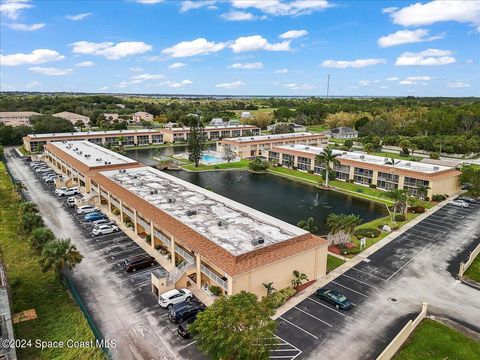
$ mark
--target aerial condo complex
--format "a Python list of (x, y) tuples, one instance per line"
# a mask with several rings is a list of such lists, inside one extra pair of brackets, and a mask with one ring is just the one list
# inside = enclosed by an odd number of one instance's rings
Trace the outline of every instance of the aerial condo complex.
[(407, 0), (401, 1), (341, 0), (0, 0), (0, 360), (34, 359), (127, 360), (480, 360), (480, 0)]

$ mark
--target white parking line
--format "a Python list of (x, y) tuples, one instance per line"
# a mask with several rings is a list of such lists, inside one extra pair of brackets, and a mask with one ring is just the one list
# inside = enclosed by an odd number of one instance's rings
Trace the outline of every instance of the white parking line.
[(198, 341), (196, 340), (184, 346), (182, 349), (184, 349), (196, 343)]
[(309, 297), (307, 299), (311, 301), (328, 309), (344, 317), (348, 318), (348, 316), (330, 307), (325, 305), (325, 304), (320, 303), (320, 302), (313, 299)]
[(331, 282), (337, 285), (347, 289), (351, 291), (367, 298), (368, 298), (368, 296), (358, 291), (352, 289), (339, 283), (332, 280)]
[(355, 270), (362, 273), (366, 274), (379, 279), (385, 281), (385, 279), (379, 276), (375, 275), (371, 273), (366, 272), (362, 270), (355, 268), (357, 267), (352, 267), (351, 269)]
[[(399, 240), (403, 240), (413, 243), (421, 245), (425, 245), (425, 243), (423, 242), (413, 240), (408, 238), (408, 236), (405, 236), (400, 239), (396, 239)], [(415, 234), (415, 237), (422, 238), (421, 236), (416, 236)], [(431, 242), (432, 241), (431, 239), (427, 242)]]
[(374, 286), (362, 281), (347, 275), (344, 273), (340, 275), (351, 279), (357, 282), (365, 285), (370, 287), (374, 289), (378, 289), (378, 288)]
[[(296, 358), (302, 354), (302, 351), (287, 341), (274, 334), (273, 334), (277, 339), (281, 341), (282, 342), (277, 343), (277, 346), (288, 346), (291, 348), (289, 349), (275, 349), (270, 351), (272, 352), (276, 352), (284, 350), (284, 351), (297, 352), (294, 356), (291, 355), (287, 357), (291, 360), (297, 359)], [(273, 357), (271, 356), (268, 358), (275, 358), (275, 354)]]
[[(443, 220), (439, 220), (432, 218), (428, 218), (424, 221), (427, 223), (429, 223), (433, 222), (434, 224), (434, 225), (446, 227), (450, 229), (455, 226), (459, 225), (459, 222), (447, 223)], [(437, 225), (436, 223), (440, 223), (442, 225)]]
[(388, 281), (399, 272), (404, 268), (420, 254), (425, 250), (433, 244), (431, 243), (427, 245), (422, 249), (414, 256), (401, 267), (390, 276), (387, 280)]
[(312, 334), (306, 330), (302, 328), (288, 320), (282, 317), (280, 317), (278, 318), (286, 322), (291, 325), (307, 334), (312, 337), (318, 340), (318, 337)]
[(334, 326), (317, 317), (307, 312), (302, 309), (295, 306), (294, 309), (295, 309), (315, 319), (321, 322), (330, 327), (332, 327)]
[(426, 224), (420, 223), (414, 226), (416, 227), (420, 227), (428, 229), (429, 233), (431, 234), (432, 231), (439, 232), (445, 232), (451, 230), (450, 228), (446, 228), (433, 224)]

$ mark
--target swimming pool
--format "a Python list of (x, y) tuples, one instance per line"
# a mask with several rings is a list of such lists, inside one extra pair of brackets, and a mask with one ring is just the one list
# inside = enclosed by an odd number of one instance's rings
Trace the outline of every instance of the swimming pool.
[(201, 163), (206, 164), (214, 164), (223, 162), (223, 159), (219, 157), (209, 154), (203, 154), (201, 159)]

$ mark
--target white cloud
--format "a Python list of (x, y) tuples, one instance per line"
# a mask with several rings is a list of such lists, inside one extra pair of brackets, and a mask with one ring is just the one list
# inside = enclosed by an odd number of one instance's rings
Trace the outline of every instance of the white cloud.
[(275, 71), (275, 73), (280, 74), (284, 74), (288, 73), (288, 69), (284, 68), (285, 69), (279, 69)]
[(162, 2), (165, 0), (136, 0), (137, 3), (148, 5), (157, 4)]
[(449, 83), (448, 82), (447, 87), (452, 88), (461, 88), (470, 87), (471, 85), (465, 82), (458, 81), (458, 82)]
[(54, 76), (62, 76), (70, 74), (74, 70), (70, 69), (63, 69), (51, 67), (29, 67), (28, 70), (39, 73), (43, 75)]
[(475, 25), (480, 25), (480, 2), (473, 0), (436, 0), (425, 3), (416, 3), (392, 12), (390, 16), (395, 24), (406, 26), (417, 26), (433, 24), (437, 22), (454, 21), (464, 23), (469, 23)]
[(87, 13), (83, 13), (75, 15), (66, 15), (65, 17), (70, 20), (75, 21), (79, 21), (85, 19), (87, 17), (92, 15), (93, 14), (89, 12)]
[(40, 29), (44, 27), (45, 25), (45, 23), (39, 23), (33, 24), (27, 25), (29, 24), (14, 23), (10, 23), (12, 24), (8, 24), (7, 26), (14, 30), (25, 31), (35, 31)]
[(240, 87), (245, 86), (245, 84), (243, 81), (239, 80), (237, 81), (236, 81), (228, 83), (222, 83), (216, 84), (216, 87), (220, 88), (229, 89), (236, 89)]
[(226, 44), (222, 43), (209, 42), (204, 38), (199, 38), (192, 41), (184, 41), (176, 44), (171, 47), (162, 50), (162, 54), (168, 55), (172, 57), (187, 57), (199, 55), (205, 55), (210, 53), (214, 53), (220, 51), (225, 48)]
[(410, 80), (403, 80), (398, 83), (401, 85), (410, 85), (414, 84), (414, 82)]
[(76, 67), (90, 67), (95, 65), (94, 62), (90, 61), (83, 61), (85, 62), (81, 62), (74, 65)]
[(310, 90), (315, 88), (316, 87), (312, 84), (306, 83), (288, 83), (283, 85), (283, 87), (284, 87), (291, 90)]
[(427, 81), (433, 79), (429, 76), (409, 76), (411, 77), (407, 77), (406, 80), (411, 81)]
[(249, 21), (257, 19), (258, 17), (253, 14), (248, 12), (238, 11), (231, 11), (221, 15), (222, 18), (227, 21)]
[(307, 1), (301, 0), (288, 1), (276, 0), (232, 0), (232, 6), (239, 9), (245, 9), (252, 8), (260, 11), (266, 14), (275, 16), (298, 15), (310, 14), (315, 11), (320, 11), (332, 6), (327, 0), (311, 0)]
[(131, 83), (135, 83), (133, 84), (139, 83), (150, 80), (156, 80), (163, 79), (164, 77), (164, 75), (160, 74), (155, 74), (143, 73), (145, 74), (136, 75), (131, 77)]
[(391, 34), (384, 36), (380, 37), (377, 42), (380, 47), (388, 47), (403, 44), (431, 41), (443, 38), (443, 35), (429, 36), (429, 31), (425, 29), (417, 29), (415, 30), (401, 30)]
[(371, 84), (372, 82), (369, 80), (362, 80), (358, 81), (358, 84), (362, 86), (367, 86)]
[(105, 56), (107, 59), (114, 60), (134, 55), (142, 54), (151, 50), (152, 50), (152, 46), (143, 42), (122, 42), (115, 44), (112, 42), (97, 43), (84, 41), (80, 41), (70, 44), (73, 47), (72, 52), (78, 54)]
[(15, 54), (5, 55), (0, 54), (0, 65), (5, 66), (15, 66), (29, 64), (39, 64), (48, 62), (57, 61), (64, 59), (65, 57), (56, 51), (47, 49), (36, 49), (29, 54), (19, 53)]
[(438, 65), (445, 65), (454, 63), (457, 60), (451, 56), (452, 52), (448, 50), (432, 49), (428, 49), (418, 53), (406, 52), (402, 53), (397, 59), (395, 65), (398, 66), (410, 66), (415, 65), (419, 66)]
[(230, 46), (234, 52), (242, 52), (262, 50), (271, 51), (290, 51), (290, 42), (289, 40), (273, 44), (269, 43), (266, 39), (259, 35), (254, 35), (252, 36), (240, 37), (235, 40)]
[(116, 86), (119, 88), (126, 88), (129, 84), (128, 82), (124, 81), (123, 81), (118, 85)]
[(399, 77), (389, 77), (385, 79), (388, 81), (395, 81), (399, 80)]
[(351, 67), (356, 68), (361, 68), (381, 64), (386, 64), (386, 60), (382, 58), (371, 58), (369, 59), (359, 59), (350, 61), (338, 60), (327, 60), (323, 61), (322, 66), (324, 67), (343, 68), (347, 68)]
[(30, 4), (27, 3), (30, 1), (19, 0), (17, 1), (9, 1), (0, 3), (0, 14), (5, 16), (13, 20), (16, 20), (20, 14), (22, 10), (27, 9), (34, 7)]
[(169, 69), (176, 69), (181, 68), (186, 66), (186, 64), (182, 62), (176, 62), (168, 66)]
[(304, 30), (292, 30), (288, 31), (279, 35), (280, 38), (285, 39), (293, 39), (305, 36), (308, 34), (308, 31)]
[(31, 81), (26, 84), (25, 85), (26, 88), (34, 88), (40, 86), (40, 82), (36, 81)]
[(143, 68), (139, 67), (130, 67), (129, 70), (133, 72), (142, 72), (144, 71)]
[(193, 81), (186, 79), (188, 80), (183, 80), (180, 82), (170, 81), (166, 81), (160, 84), (162, 86), (168, 86), (174, 88), (182, 88), (186, 85), (189, 85), (193, 83)]
[(392, 13), (398, 10), (400, 8), (396, 7), (387, 7), (382, 9), (382, 13), (388, 13), (386, 14)]
[(251, 63), (235, 63), (229, 66), (230, 68), (239, 69), (259, 69), (263, 68), (263, 63), (259, 62), (253, 62)]
[(188, 0), (186, 1), (182, 1), (181, 4), (180, 8), (180, 12), (186, 12), (195, 9), (203, 8), (205, 7), (209, 9), (216, 9), (215, 2), (216, 4), (216, 0), (200, 0), (192, 1)]
[(104, 86), (99, 89), (101, 91), (107, 90), (110, 88), (108, 86)]

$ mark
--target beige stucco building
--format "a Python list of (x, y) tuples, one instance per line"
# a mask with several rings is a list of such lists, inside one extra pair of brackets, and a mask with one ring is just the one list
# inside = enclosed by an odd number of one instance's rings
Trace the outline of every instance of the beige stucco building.
[[(256, 135), (260, 134), (260, 128), (252, 125), (221, 125), (219, 126), (206, 126), (204, 130), (209, 141), (214, 141), (225, 138), (234, 137), (240, 137), (250, 135)], [(190, 129), (189, 127), (172, 127), (161, 129), (165, 143), (184, 142), (188, 140)]]
[(157, 294), (175, 287), (187, 287), (206, 296), (209, 286), (218, 286), (224, 294), (234, 294), (244, 290), (263, 296), (267, 293), (262, 283), (273, 282), (277, 290), (289, 286), (295, 270), (306, 274), (310, 280), (318, 279), (326, 274), (327, 241), (301, 229), (207, 190), (150, 167), (146, 167), (87, 141), (51, 142), (45, 146), (45, 158), (71, 179), (70, 185), (77, 182), (87, 194), (87, 199), (93, 202), (118, 223), (130, 224), (132, 228), (125, 230), (128, 236), (159, 262), (168, 272), (152, 271), (152, 290)]
[[(333, 165), (336, 179), (346, 181), (383, 190), (402, 189), (413, 195), (417, 194), (420, 187), (428, 188), (428, 197), (437, 194), (451, 195), (459, 191), (459, 176), (461, 172), (452, 167), (402, 160), (396, 160), (395, 166), (388, 164), (389, 158), (352, 152), (333, 150), (333, 154), (337, 154), (338, 164)], [(309, 171), (315, 174), (320, 174), (324, 168), (315, 162), (315, 157), (322, 152), (324, 148), (301, 145), (274, 146), (268, 154), (268, 160), (284, 166), (293, 167), (303, 171)]]
[(30, 119), (32, 116), (43, 115), (41, 114), (36, 112), (26, 111), (16, 111), (14, 112), (0, 112), (0, 122), (4, 124), (4, 125), (17, 126), (30, 126)]
[(62, 118), (69, 121), (73, 124), (74, 124), (78, 121), (82, 121), (85, 126), (89, 126), (90, 118), (87, 116), (82, 115), (70, 112), (64, 111), (65, 112), (61, 112), (53, 114), (52, 116)]

